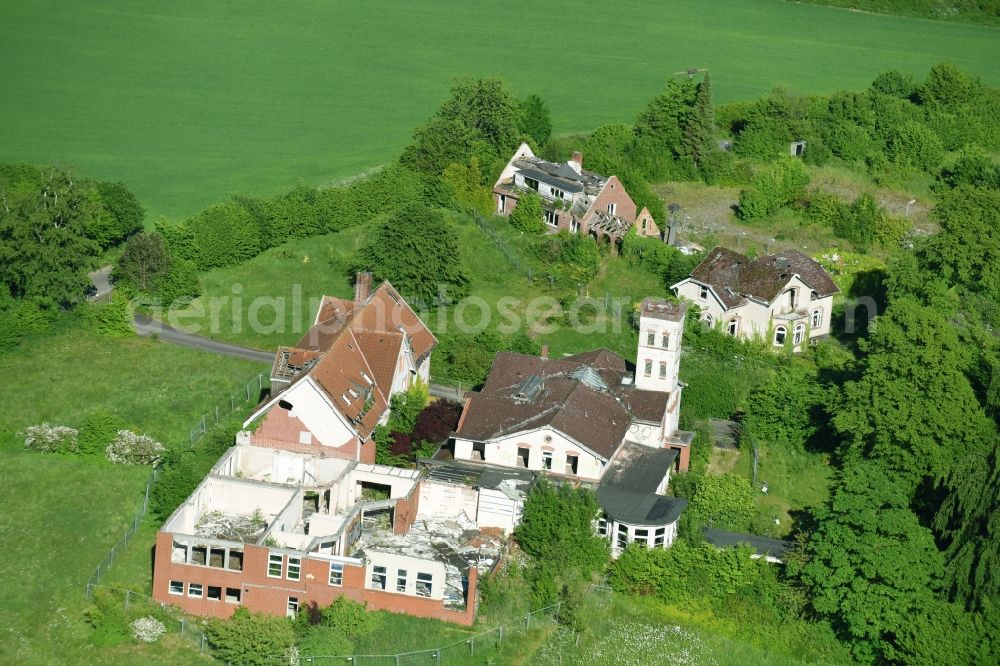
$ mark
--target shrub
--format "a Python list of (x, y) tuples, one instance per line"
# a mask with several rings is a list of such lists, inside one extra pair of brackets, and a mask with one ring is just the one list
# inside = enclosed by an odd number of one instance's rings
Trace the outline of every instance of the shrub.
[(329, 606), (322, 610), (323, 626), (330, 627), (353, 639), (358, 637), (367, 635), (375, 631), (381, 625), (381, 619), (379, 615), (368, 611), (363, 604), (352, 600), (344, 596), (340, 596)]
[(748, 479), (732, 473), (718, 475), (705, 475), (700, 482), (696, 493), (690, 504), (689, 510), (700, 522), (719, 528), (741, 531), (748, 528), (756, 513), (754, 491)]
[(756, 175), (750, 188), (741, 191), (739, 201), (739, 214), (742, 219), (749, 220), (760, 218), (772, 213), (779, 208), (803, 197), (809, 181), (809, 175), (801, 161), (795, 158), (787, 157), (776, 162)]
[(105, 452), (108, 460), (114, 464), (135, 465), (152, 464), (159, 460), (165, 450), (164, 446), (147, 435), (141, 435), (124, 429), (118, 431), (114, 440), (108, 444)]
[(130, 625), (133, 638), (142, 642), (151, 643), (156, 642), (165, 633), (166, 629), (164, 624), (158, 620), (150, 616), (135, 619)]
[(112, 338), (122, 338), (134, 335), (132, 312), (128, 300), (121, 291), (115, 291), (112, 295), (110, 302), (102, 304), (92, 304), (87, 306), (85, 318), (92, 330), (105, 337)]
[(228, 620), (212, 619), (206, 627), (207, 633), (218, 659), (250, 666), (262, 666), (273, 663), (274, 655), (285, 655), (294, 644), (295, 636), (292, 626), (286, 618), (257, 613), (253, 613), (240, 606)]
[(64, 426), (53, 426), (47, 423), (27, 427), (24, 432), (24, 444), (27, 449), (41, 452), (76, 453), (78, 449), (78, 431), (72, 428)]
[(103, 454), (110, 443), (115, 440), (118, 432), (126, 428), (124, 421), (115, 414), (104, 408), (98, 408), (86, 416), (79, 430), (78, 442), (80, 453), (86, 455)]
[(194, 257), (199, 268), (203, 270), (232, 265), (252, 258), (258, 254), (262, 248), (261, 229), (246, 207), (235, 200), (230, 201), (212, 206), (185, 222), (185, 226), (190, 230), (196, 252)]
[(886, 145), (885, 152), (888, 159), (900, 166), (910, 166), (923, 171), (931, 172), (939, 166), (944, 155), (944, 148), (940, 138), (933, 131), (923, 124), (915, 121), (908, 121), (897, 127), (890, 135)]
[[(568, 485), (553, 485), (543, 479), (532, 489), (524, 506), (522, 520), (515, 530), (515, 537), (525, 552), (540, 560), (550, 563), (560, 571), (572, 566), (580, 566), (593, 571), (602, 569), (609, 559), (608, 541), (594, 534), (593, 525), (600, 511), (594, 492), (585, 488), (574, 488)], [(559, 520), (554, 522), (552, 516), (560, 516)]]
[(524, 232), (541, 234), (545, 231), (545, 223), (543, 219), (543, 212), (539, 195), (533, 192), (525, 192), (519, 196), (517, 204), (509, 217), (509, 221), (512, 226)]

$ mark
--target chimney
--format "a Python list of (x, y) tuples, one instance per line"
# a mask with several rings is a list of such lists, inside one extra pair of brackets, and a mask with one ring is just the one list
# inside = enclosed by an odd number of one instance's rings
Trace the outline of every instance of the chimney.
[(354, 304), (355, 308), (359, 308), (364, 305), (370, 295), (371, 291), (372, 273), (366, 271), (356, 274)]
[(583, 153), (579, 151), (575, 151), (572, 153), (572, 157), (569, 163), (571, 167), (578, 173), (581, 173), (583, 164)]
[(542, 345), (540, 353), (540, 357), (543, 359), (548, 359), (549, 357), (549, 347), (546, 343), (546, 345)]

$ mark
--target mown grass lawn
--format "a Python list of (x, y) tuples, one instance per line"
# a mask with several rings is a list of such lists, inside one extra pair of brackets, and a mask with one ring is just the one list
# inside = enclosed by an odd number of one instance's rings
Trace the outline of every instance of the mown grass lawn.
[[(185, 445), (190, 428), (205, 410), (224, 400), (262, 367), (258, 364), (143, 339), (107, 340), (85, 330), (69, 317), (57, 323), (54, 330), (23, 342), (19, 347), (0, 353), (0, 372), (9, 379), (0, 424), (0, 466), (4, 477), (0, 489), (0, 538), (5, 554), (0, 566), (0, 663), (185, 663), (199, 663), (203, 659), (182, 640), (166, 636), (170, 649), (129, 644), (101, 649), (89, 645), (91, 631), (84, 620), (84, 587), (93, 570), (126, 529), (141, 504), (149, 467), (118, 467), (99, 461), (23, 451), (17, 430), (43, 421), (77, 427), (89, 410), (99, 406), (117, 412), (128, 424), (172, 446)], [(137, 584), (149, 577), (148, 549), (137, 546), (129, 573), (141, 577)]]
[(798, 92), (820, 93), (865, 87), (879, 71), (895, 68), (923, 77), (930, 65), (945, 58), (995, 84), (1000, 81), (1000, 32), (996, 28), (866, 14), (775, 0), (679, 0), (657, 3), (629, 0), (585, 6), (565, 0), (547, 3), (543, 12), (530, 0), (512, 0), (501, 5), (450, 0), (301, 1), (290, 7), (282, 3), (232, 0), (217, 2), (131, 0), (112, 4), (90, 1), (51, 0), (0, 5), (5, 46), (0, 51), (0, 116), (4, 121), (0, 160), (74, 164), (86, 175), (126, 181), (155, 217), (183, 218), (233, 192), (269, 194), (299, 183), (320, 184), (362, 172), (397, 156), (413, 130), (445, 96), (453, 76), (502, 75), (520, 95), (539, 92), (551, 105), (556, 133), (587, 130), (609, 122), (628, 122), (673, 73), (689, 67), (710, 67), (717, 102), (752, 99), (778, 83)]

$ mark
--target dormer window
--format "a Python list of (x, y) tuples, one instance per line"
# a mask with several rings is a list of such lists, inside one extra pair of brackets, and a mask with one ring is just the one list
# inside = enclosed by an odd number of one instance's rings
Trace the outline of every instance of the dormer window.
[(348, 393), (343, 393), (342, 398), (345, 404), (349, 406), (351, 405), (351, 400), (347, 394)]
[(555, 198), (560, 199), (564, 198), (565, 192), (559, 189), (554, 187), (550, 187), (551, 195)]
[(362, 370), (360, 374), (362, 378), (368, 385), (372, 385), (374, 383), (373, 381), (366, 372)]
[(810, 300), (818, 300), (819, 298), (818, 292), (814, 291), (810, 291)]

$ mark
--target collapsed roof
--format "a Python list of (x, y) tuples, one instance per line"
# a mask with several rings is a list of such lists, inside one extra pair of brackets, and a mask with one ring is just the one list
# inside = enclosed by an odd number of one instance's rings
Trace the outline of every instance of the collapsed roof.
[(771, 303), (781, 292), (793, 276), (797, 276), (821, 298), (839, 293), (839, 289), (819, 263), (802, 253), (795, 250), (763, 256), (753, 259), (723, 247), (714, 247), (692, 272), (690, 278), (700, 283), (710, 286), (728, 308), (737, 307), (749, 299)]

